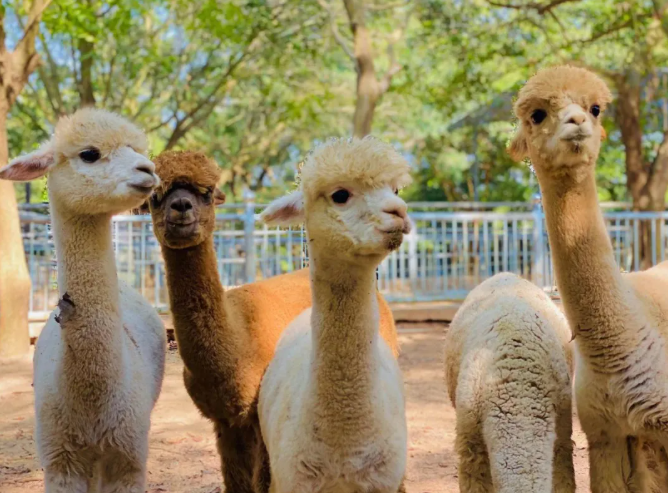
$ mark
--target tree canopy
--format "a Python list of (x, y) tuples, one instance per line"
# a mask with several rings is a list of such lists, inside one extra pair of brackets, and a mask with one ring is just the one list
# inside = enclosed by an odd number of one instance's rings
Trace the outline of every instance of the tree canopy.
[[(283, 192), (292, 182), (299, 162), (314, 143), (333, 136), (373, 134), (400, 147), (413, 163), (415, 182), (405, 194), (410, 200), (528, 200), (538, 187), (527, 163), (513, 163), (504, 151), (514, 129), (511, 104), (520, 86), (539, 68), (558, 63), (573, 63), (594, 69), (607, 80), (616, 98), (604, 121), (609, 136), (598, 165), (600, 197), (609, 200), (631, 200), (640, 209), (663, 208), (668, 178), (668, 0), (237, 0), (192, 2), (185, 0), (58, 0), (45, 9), (36, 46), (42, 61), (11, 109), (8, 126), (10, 156), (29, 151), (50, 135), (55, 118), (88, 104), (104, 107), (128, 116), (148, 132), (153, 154), (169, 148), (198, 148), (212, 155), (224, 170), (225, 187), (231, 199), (239, 199), (245, 187), (255, 191), (262, 201)], [(2, 0), (8, 21), (19, 27), (24, 16), (24, 1)], [(33, 186), (33, 200), (40, 200), (41, 187)]]

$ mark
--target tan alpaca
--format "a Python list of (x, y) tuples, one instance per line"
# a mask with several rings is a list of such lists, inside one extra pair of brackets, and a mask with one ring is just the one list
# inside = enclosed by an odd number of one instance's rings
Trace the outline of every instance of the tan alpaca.
[(390, 252), (399, 247), (410, 226), (404, 201), (396, 196), (396, 190), (410, 181), (407, 162), (389, 145), (367, 138), (362, 140), (334, 141), (322, 146), (307, 158), (301, 172), (301, 190), (274, 202), (263, 212), (262, 217), (268, 224), (305, 222), (309, 244), (313, 308), (297, 318), (283, 334), (275, 355), (262, 380), (258, 408), (262, 433), (270, 457), (272, 493), (321, 492), (397, 492), (401, 487), (406, 465), (407, 437), (402, 376), (390, 346), (380, 337), (378, 301), (375, 292), (375, 269)]
[[(156, 172), (163, 182), (150, 201), (154, 229), (165, 259), (170, 302), (179, 350), (185, 364), (184, 379), (189, 394), (202, 413), (214, 422), (226, 489), (232, 492), (268, 491), (269, 471), (265, 449), (261, 438), (256, 408), (258, 390), (262, 376), (274, 353), (277, 341), (285, 328), (298, 314), (311, 305), (311, 293), (307, 269), (224, 291), (220, 282), (212, 233), (215, 226), (215, 205), (225, 198), (216, 187), (221, 172), (215, 162), (201, 153), (168, 151), (155, 158)], [(398, 350), (396, 332), (390, 309), (381, 296), (377, 294), (382, 313), (383, 335), (395, 354)]]
[(559, 309), (539, 287), (510, 273), (501, 273), (487, 280), (470, 292), (451, 323), (445, 342), (445, 375), (449, 395), (457, 415), (456, 451), (459, 457), (459, 481), (461, 493), (575, 493), (571, 435), (572, 429), (571, 381), (570, 376), (572, 361), (569, 345), (571, 334), (565, 318)]
[[(611, 99), (610, 91), (600, 78), (585, 69), (564, 66), (543, 70), (533, 77), (520, 92), (514, 111), (521, 122), (519, 131), (510, 148), (511, 155), (518, 160), (530, 157), (540, 184), (557, 282), (577, 347), (575, 388), (578, 413), (589, 443), (592, 493), (668, 491), (668, 483), (656, 473), (657, 460), (661, 469), (665, 468), (665, 448), (668, 443), (668, 367), (666, 341), (668, 334), (668, 264), (664, 263), (647, 271), (623, 275), (614, 259), (611, 244), (597, 200), (595, 166), (604, 133), (600, 122), (603, 111)], [(648, 458), (653, 470), (648, 473)]]
[(146, 138), (139, 129), (115, 114), (93, 109), (82, 109), (70, 117), (62, 117), (57, 124), (53, 138), (34, 153), (16, 159), (0, 171), (0, 178), (25, 181), (48, 174), (49, 197), (58, 264), (59, 315), (52, 314), (38, 340), (34, 358), (34, 378), (37, 448), (45, 473), (46, 491), (50, 493), (74, 493), (94, 491), (144, 493), (150, 415), (160, 391), (164, 371), (165, 330), (156, 312), (140, 295), (117, 279), (111, 232), (111, 215), (142, 204), (159, 181), (154, 172), (154, 166), (146, 156)]

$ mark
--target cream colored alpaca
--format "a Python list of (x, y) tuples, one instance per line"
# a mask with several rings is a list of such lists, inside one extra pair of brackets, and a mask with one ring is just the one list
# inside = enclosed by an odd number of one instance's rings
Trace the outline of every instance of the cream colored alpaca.
[(591, 489), (593, 493), (668, 491), (668, 482), (656, 474), (648, 473), (648, 458), (661, 469), (665, 469), (665, 448), (668, 444), (668, 367), (666, 341), (668, 334), (668, 264), (664, 263), (644, 272), (622, 274), (614, 258), (611, 244), (597, 200), (595, 166), (604, 133), (600, 122), (603, 111), (612, 97), (603, 81), (587, 70), (566, 66), (543, 70), (533, 77), (520, 92), (515, 108), (521, 126), (509, 150), (517, 160), (530, 156), (541, 188), (557, 283), (575, 339), (577, 349), (575, 389), (579, 417), (589, 442)]
[(409, 181), (407, 162), (390, 146), (366, 137), (362, 140), (334, 141), (322, 146), (307, 158), (301, 173), (301, 190), (272, 203), (261, 216), (269, 224), (305, 223), (309, 242), (310, 272), (313, 297), (312, 313), (304, 312), (286, 329), (262, 381), (259, 399), (259, 415), (262, 434), (269, 453), (271, 469), (271, 491), (277, 493), (322, 492), (397, 492), (401, 485), (406, 465), (407, 442), (402, 375), (389, 346), (379, 335), (379, 313), (375, 284), (375, 269), (391, 250), (398, 248), (410, 227), (405, 204), (394, 192)]
[(0, 179), (30, 180), (48, 173), (48, 188), (58, 264), (58, 285), (61, 296), (59, 314), (53, 313), (39, 337), (34, 358), (34, 378), (37, 448), (44, 468), (46, 491), (50, 493), (74, 493), (94, 491), (144, 493), (150, 414), (160, 392), (164, 368), (165, 330), (155, 310), (136, 292), (118, 281), (111, 238), (111, 215), (139, 206), (158, 183), (153, 164), (146, 158), (146, 138), (139, 129), (117, 115), (94, 109), (82, 109), (70, 117), (61, 118), (56, 127), (54, 137), (36, 152), (16, 159), (0, 171)]
[(575, 489), (571, 439), (572, 421), (570, 374), (572, 361), (568, 344), (572, 336), (565, 318), (559, 309), (539, 287), (510, 273), (501, 273), (487, 280), (471, 291), (453, 319), (445, 340), (445, 373), (448, 392), (457, 415), (456, 451), (459, 457), (459, 483), (461, 493), (574, 493)]

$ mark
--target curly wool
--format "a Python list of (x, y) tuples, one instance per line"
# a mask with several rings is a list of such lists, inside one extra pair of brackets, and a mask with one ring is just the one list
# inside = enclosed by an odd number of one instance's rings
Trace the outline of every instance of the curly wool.
[(71, 115), (60, 118), (57, 123), (52, 141), (59, 161), (72, 158), (83, 148), (97, 148), (103, 157), (107, 157), (112, 150), (128, 145), (140, 154), (147, 154), (147, 139), (144, 133), (135, 125), (117, 114), (105, 110), (88, 107), (84, 107)]
[(207, 187), (212, 187), (217, 185), (220, 179), (221, 171), (216, 162), (205, 154), (201, 152), (189, 151), (165, 151), (153, 159), (156, 169), (156, 174), (161, 178), (161, 188), (165, 191), (170, 189), (174, 183), (179, 182), (191, 183), (198, 186)]
[(459, 479), (461, 492), (486, 491), (509, 492), (574, 492), (571, 434), (571, 406), (570, 373), (572, 362), (569, 346), (570, 332), (564, 316), (540, 288), (512, 274), (504, 273), (485, 281), (471, 292), (457, 313), (446, 336), (445, 373), (449, 396), (457, 414), (456, 450), (459, 456)]
[(406, 160), (391, 145), (369, 136), (362, 139), (355, 138), (349, 139), (332, 139), (316, 148), (307, 157), (302, 167), (300, 176), (301, 184), (304, 194), (312, 199), (322, 193), (327, 193), (334, 182), (348, 182), (357, 184), (373, 189), (392, 183), (399, 189), (411, 183), (410, 169)]

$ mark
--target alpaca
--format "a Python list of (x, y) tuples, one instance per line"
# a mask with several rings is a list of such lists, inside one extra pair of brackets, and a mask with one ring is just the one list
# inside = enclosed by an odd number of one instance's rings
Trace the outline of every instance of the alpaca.
[(139, 294), (117, 279), (111, 232), (111, 215), (142, 204), (159, 182), (152, 163), (146, 156), (146, 137), (140, 130), (118, 115), (101, 110), (86, 108), (58, 121), (53, 137), (37, 151), (16, 159), (0, 171), (0, 179), (27, 181), (47, 174), (49, 198), (58, 265), (59, 313), (53, 312), (37, 341), (34, 358), (34, 379), (37, 449), (44, 468), (46, 491), (50, 493), (74, 493), (92, 491), (144, 493), (150, 416), (162, 386), (166, 339), (165, 329), (157, 313)]
[[(271, 278), (224, 291), (220, 281), (212, 233), (215, 226), (215, 205), (224, 200), (224, 195), (216, 188), (221, 172), (215, 162), (200, 152), (166, 151), (155, 158), (156, 172), (162, 183), (149, 201), (155, 233), (161, 246), (165, 262), (170, 303), (179, 351), (184, 363), (184, 378), (187, 391), (203, 415), (214, 423), (224, 480), (227, 490), (234, 492), (267, 491), (269, 486), (268, 458), (261, 438), (257, 413), (257, 397), (262, 375), (273, 356), (276, 344), (282, 332), (295, 317), (311, 305), (311, 293), (307, 269)], [(398, 351), (395, 326), (389, 306), (378, 293), (383, 334), (395, 355)]]
[(449, 396), (457, 414), (456, 450), (459, 456), (459, 483), (461, 493), (510, 493), (575, 493), (571, 438), (572, 422), (570, 375), (572, 358), (569, 345), (571, 334), (565, 318), (559, 309), (540, 288), (514, 274), (502, 273), (488, 279), (471, 291), (453, 319), (446, 337), (445, 374)]
[(541, 189), (557, 283), (576, 344), (575, 396), (578, 414), (589, 443), (591, 489), (592, 493), (668, 491), (665, 477), (666, 449), (668, 442), (668, 369), (666, 342), (668, 335), (668, 262), (642, 272), (622, 274), (615, 262), (610, 240), (597, 199), (595, 166), (604, 134), (600, 121), (611, 95), (605, 83), (597, 76), (581, 67), (561, 66), (540, 71), (522, 88), (513, 109), (521, 124), (508, 152), (518, 161), (530, 156)]
[(406, 465), (407, 437), (402, 375), (390, 347), (379, 335), (379, 312), (375, 289), (375, 269), (390, 252), (399, 247), (410, 228), (406, 204), (396, 194), (398, 189), (410, 181), (407, 162), (390, 146), (370, 138), (359, 140), (334, 140), (318, 148), (307, 159), (301, 171), (301, 189), (271, 204), (262, 214), (262, 219), (269, 224), (305, 223), (309, 243), (310, 275), (313, 297), (313, 309), (302, 314), (286, 329), (261, 384), (258, 408), (261, 430), (271, 460), (271, 492), (396, 492), (401, 488)]

